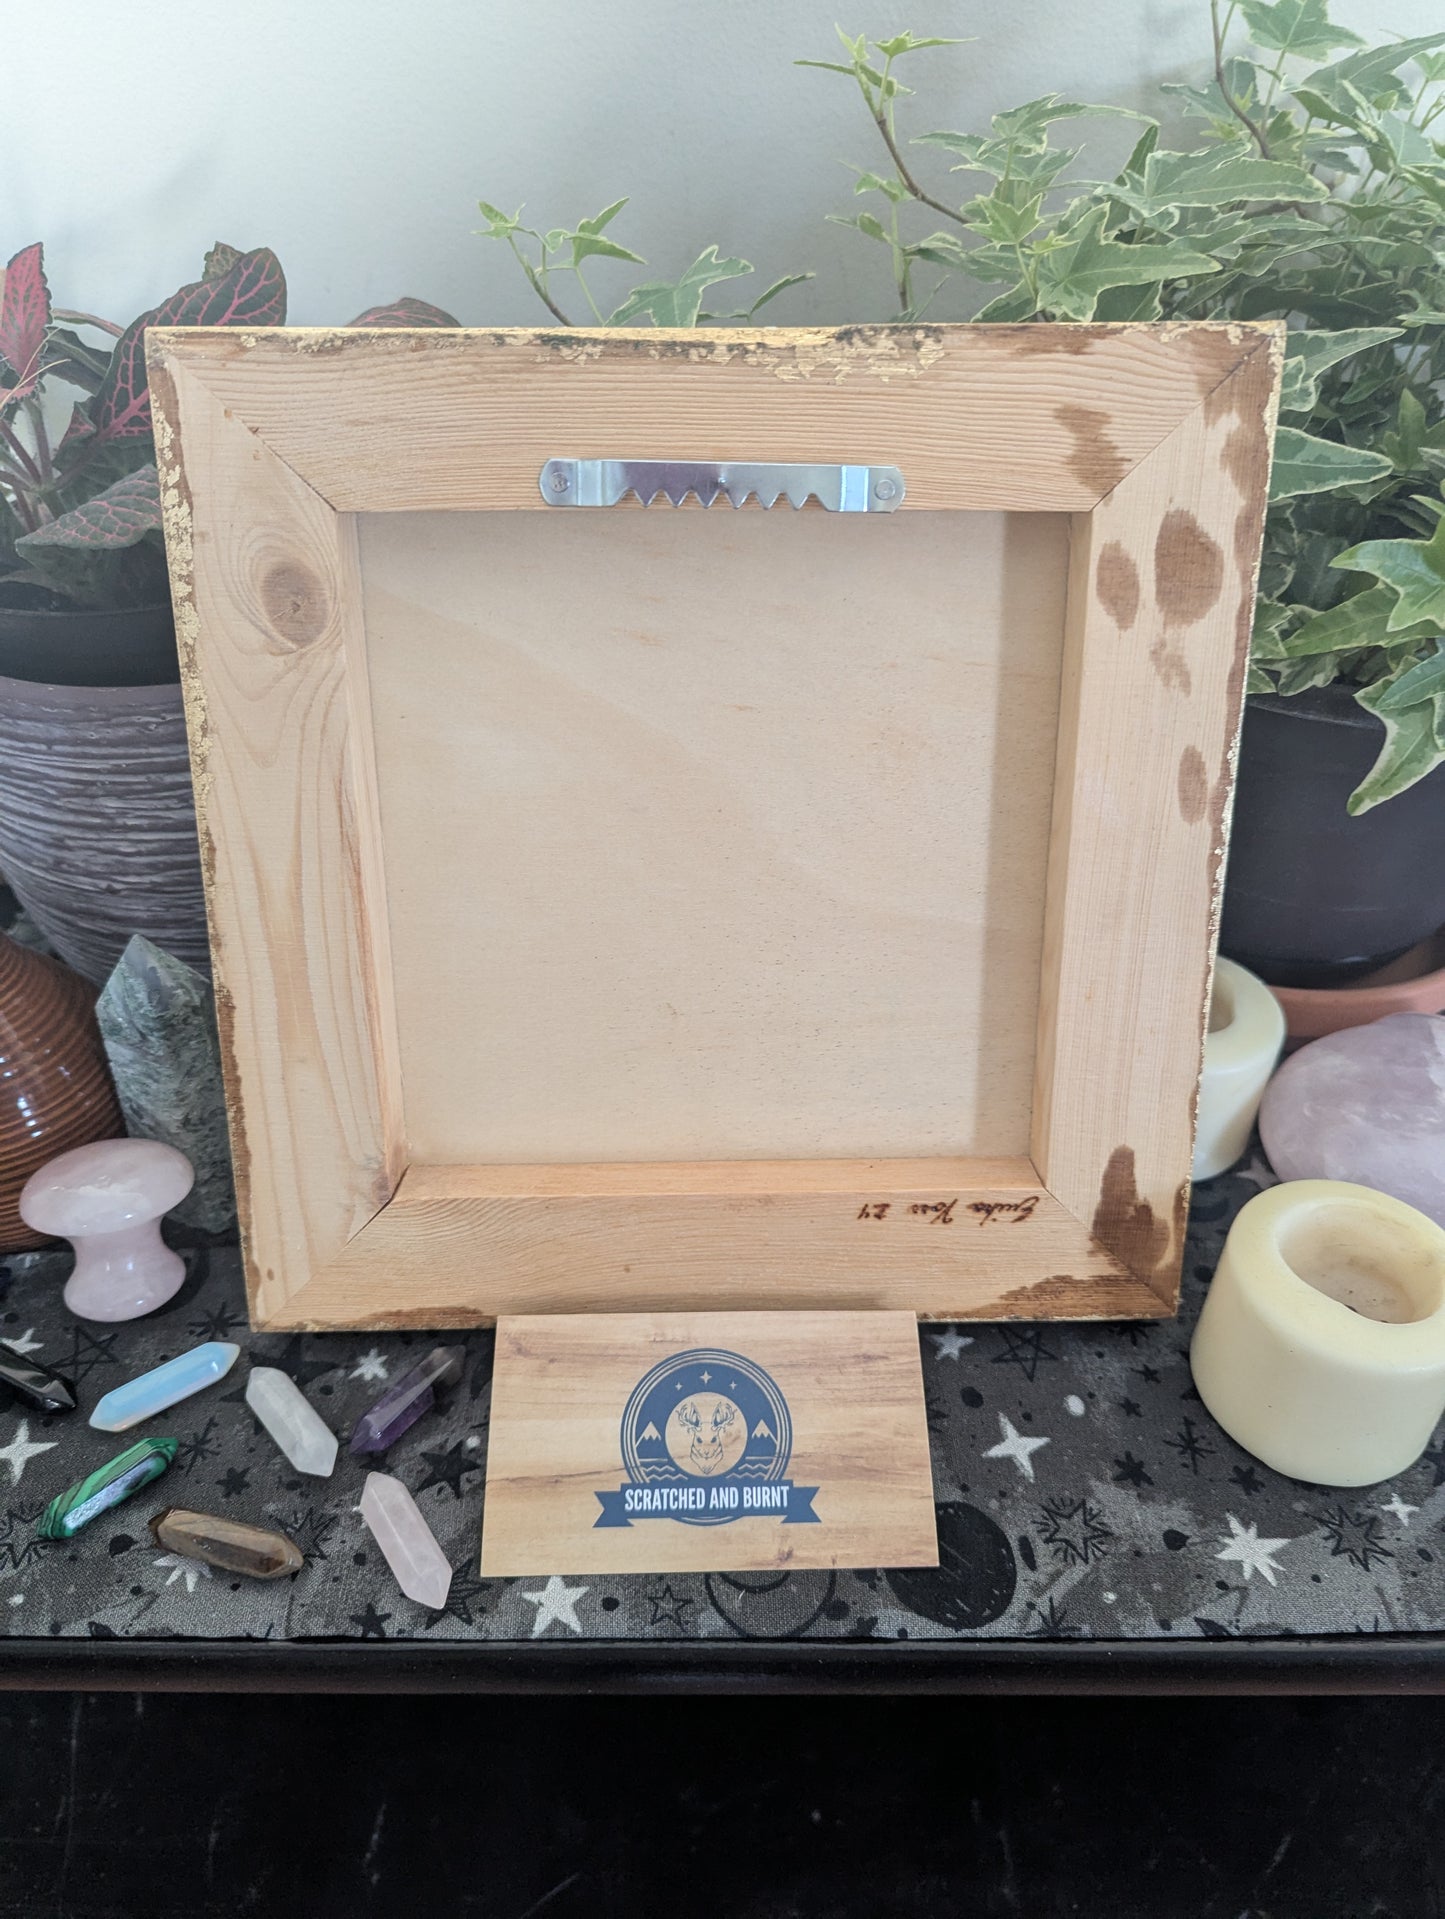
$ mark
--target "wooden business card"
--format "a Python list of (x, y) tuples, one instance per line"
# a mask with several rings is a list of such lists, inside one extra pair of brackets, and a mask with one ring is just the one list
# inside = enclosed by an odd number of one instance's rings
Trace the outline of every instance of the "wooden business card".
[(913, 1314), (897, 1311), (763, 1312), (503, 1317), (498, 1321), (481, 1560), (483, 1576), (934, 1565), (938, 1555), (917, 1327)]

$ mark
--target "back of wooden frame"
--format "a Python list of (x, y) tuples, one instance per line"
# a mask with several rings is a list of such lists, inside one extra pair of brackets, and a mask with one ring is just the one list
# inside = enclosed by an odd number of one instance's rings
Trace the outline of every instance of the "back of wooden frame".
[[(1203, 1039), (1282, 347), (1272, 324), (545, 332), (157, 329), (148, 341), (163, 503), (186, 696), (249, 1295), (258, 1328), (453, 1327), (520, 1312), (902, 1306), (932, 1318), (1160, 1317), (1176, 1310)], [(545, 511), (539, 467), (556, 455), (891, 464), (906, 472), (905, 512), (1064, 513), (1072, 525), (1029, 1151), (994, 1158), (748, 1159), (541, 1165), (412, 1164), (396, 1020), (356, 519), (361, 513)]]

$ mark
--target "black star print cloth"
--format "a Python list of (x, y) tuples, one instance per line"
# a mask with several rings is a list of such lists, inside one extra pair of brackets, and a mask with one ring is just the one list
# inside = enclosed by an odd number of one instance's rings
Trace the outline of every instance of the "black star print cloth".
[[(0, 1632), (14, 1636), (246, 1639), (815, 1638), (1142, 1638), (1437, 1630), (1445, 1626), (1445, 1443), (1392, 1484), (1342, 1493), (1286, 1481), (1252, 1460), (1218, 1429), (1194, 1393), (1186, 1358), (1190, 1330), (1231, 1218), (1269, 1175), (1259, 1159), (1195, 1191), (1182, 1319), (1160, 1324), (930, 1326), (921, 1332), (941, 1553), (939, 1568), (752, 1575), (574, 1576), (564, 1567), (528, 1579), (478, 1579), (492, 1345), (489, 1333), (447, 1336), (467, 1349), (463, 1380), (379, 1462), (352, 1459), (343, 1446), (355, 1420), (439, 1335), (262, 1336), (247, 1331), (236, 1249), (177, 1231), (189, 1281), (166, 1310), (130, 1326), (80, 1326), (62, 1307), (65, 1250), (0, 1260), (0, 1335), (77, 1381), (81, 1412), (43, 1416), (0, 1393)], [(303, 1571), (273, 1584), (239, 1581), (157, 1547), (145, 1520), (168, 1504), (284, 1528), (306, 1555)], [(402, 1596), (357, 1510), (368, 1464), (393, 1472), (411, 1489), (455, 1570), (447, 1608), (433, 1613)], [(225, 1381), (126, 1435), (98, 1434), (85, 1420), (104, 1391), (196, 1343), (239, 1340), (244, 1354)], [(66, 1543), (38, 1541), (34, 1525), (48, 1499), (139, 1436), (175, 1434), (181, 1446), (170, 1473)], [(250, 1414), (242, 1396), (250, 1361), (286, 1370), (344, 1442), (331, 1479), (298, 1476)]]

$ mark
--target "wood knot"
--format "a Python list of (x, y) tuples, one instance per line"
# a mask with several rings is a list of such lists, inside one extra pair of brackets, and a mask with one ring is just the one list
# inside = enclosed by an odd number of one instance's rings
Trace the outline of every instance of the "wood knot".
[(261, 582), (261, 600), (264, 616), (272, 630), (292, 647), (301, 649), (314, 643), (324, 631), (330, 615), (328, 597), (321, 581), (303, 565), (294, 561), (283, 561), (272, 565)]

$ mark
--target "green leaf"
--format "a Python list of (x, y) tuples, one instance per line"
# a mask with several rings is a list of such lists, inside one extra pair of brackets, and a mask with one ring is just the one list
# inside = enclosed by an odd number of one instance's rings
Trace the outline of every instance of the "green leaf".
[(575, 269), (584, 259), (595, 256), (618, 259), (635, 264), (647, 264), (641, 256), (605, 238), (584, 232), (580, 230), (569, 236), (572, 250), (568, 265)]
[(1037, 281), (1040, 307), (1067, 319), (1084, 320), (1092, 319), (1098, 297), (1106, 288), (1144, 284), (1216, 273), (1217, 263), (1177, 242), (1149, 243), (1124, 243), (1103, 238), (1107, 208), (1095, 205), (1069, 231), (1056, 233), (1048, 250), (1038, 249)]
[(696, 324), (704, 293), (712, 285), (747, 275), (753, 271), (751, 264), (738, 258), (719, 258), (717, 246), (707, 247), (676, 282), (650, 282), (635, 288), (609, 318), (609, 325), (624, 325), (646, 313), (658, 327), (690, 327)]
[(945, 46), (953, 46), (972, 43), (970, 39), (935, 37), (916, 38), (907, 30), (888, 40), (874, 42), (876, 49), (890, 60), (912, 51)]
[(827, 223), (844, 225), (855, 229), (871, 239), (887, 244), (892, 244), (888, 231), (874, 214), (865, 211), (850, 215), (825, 215)]
[(1384, 704), (1390, 691), (1389, 683), (1377, 683), (1356, 692), (1356, 702), (1383, 722), (1386, 736), (1375, 763), (1348, 800), (1347, 811), (1355, 818), (1412, 786), (1445, 759), (1445, 694), (1440, 693), (1401, 709)]
[(775, 298), (793, 287), (811, 281), (815, 276), (810, 270), (786, 275), (774, 281), (751, 305), (747, 310), (747, 317), (751, 318)]
[(1256, 601), (1251, 642), (1251, 655), (1254, 660), (1269, 661), (1286, 658), (1281, 629), (1291, 616), (1292, 609), (1288, 605), (1260, 594)]
[(1416, 394), (1407, 386), (1401, 390), (1395, 430), (1382, 437), (1381, 448), (1391, 460), (1396, 471), (1403, 474), (1419, 472), (1422, 462), (1422, 454), (1430, 434), (1425, 407)]
[(1362, 43), (1359, 36), (1329, 21), (1326, 0), (1239, 0), (1239, 9), (1254, 43), (1260, 47), (1305, 58), (1324, 58), (1340, 47), (1359, 47)]
[(1047, 128), (1057, 121), (1080, 118), (1127, 118), (1154, 124), (1151, 116), (1125, 107), (1084, 103), (1070, 100), (1056, 94), (1049, 94), (991, 117), (991, 125), (997, 137), (1017, 147), (1041, 149), (1047, 142)]
[(1383, 689), (1376, 692), (1374, 711), (1395, 711), (1440, 694), (1445, 694), (1445, 641), (1437, 641), (1435, 653), (1411, 666), (1396, 679), (1380, 684)]
[(489, 224), (484, 237), (504, 238), (520, 228), (521, 206), (514, 215), (508, 215), (484, 200), (478, 200), (478, 209)]
[(577, 230), (579, 234), (594, 235), (601, 232), (628, 203), (628, 198), (624, 196), (607, 207), (598, 214), (579, 222)]
[(1133, 198), (1144, 212), (1175, 207), (1222, 207), (1244, 202), (1315, 202), (1328, 198), (1328, 189), (1300, 165), (1253, 155), (1243, 143), (1185, 152), (1155, 150), (1145, 161), (1142, 184)]
[(1027, 284), (1021, 280), (1018, 284), (988, 302), (974, 317), (976, 322), (1011, 323), (1032, 319), (1038, 311), (1037, 303)]
[(1288, 333), (1280, 405), (1281, 412), (1310, 411), (1318, 401), (1318, 378), (1327, 368), (1367, 348), (1401, 336), (1399, 327), (1379, 327), (1336, 330), (1297, 329)]
[(797, 59), (792, 63), (796, 66), (830, 71), (853, 78), (855, 70), (853, 66), (844, 64), (813, 59)]
[(1293, 427), (1283, 426), (1277, 428), (1269, 498), (1273, 502), (1305, 494), (1324, 492), (1344, 487), (1365, 485), (1392, 472), (1391, 463), (1384, 455), (1313, 436)]
[(855, 195), (873, 191), (881, 192), (895, 205), (908, 197), (908, 191), (897, 177), (884, 177), (870, 171), (860, 171), (854, 185)]
[(1401, 66), (1445, 44), (1445, 31), (1394, 41), (1378, 47), (1367, 47), (1309, 75), (1308, 82), (1312, 87), (1323, 83), (1329, 86), (1341, 80), (1363, 97), (1370, 98), (1376, 88), (1396, 75)]
[(1023, 205), (1012, 205), (1007, 198), (994, 194), (975, 198), (962, 209), (963, 215), (992, 241), (1005, 245), (1020, 245), (1041, 223), (1042, 195), (1036, 195)]
[[(1356, 650), (1381, 645), (1386, 632), (1387, 623), (1395, 601), (1395, 595), (1383, 585), (1365, 589), (1324, 612), (1314, 614), (1280, 644), (1279, 657), (1293, 659), (1321, 654)], [(1428, 629), (1422, 629), (1420, 637), (1428, 637)]]
[(1338, 569), (1371, 574), (1394, 592), (1396, 599), (1385, 625), (1392, 633), (1424, 623), (1445, 632), (1445, 518), (1441, 519), (1428, 540), (1382, 539), (1363, 542), (1340, 553), (1334, 563)]
[(811, 272), (803, 272), (785, 276), (772, 283), (761, 295), (747, 307), (735, 309), (725, 314), (699, 310), (698, 325), (717, 325), (745, 323), (753, 319), (758, 312), (773, 299), (793, 286), (812, 280), (816, 276)]

